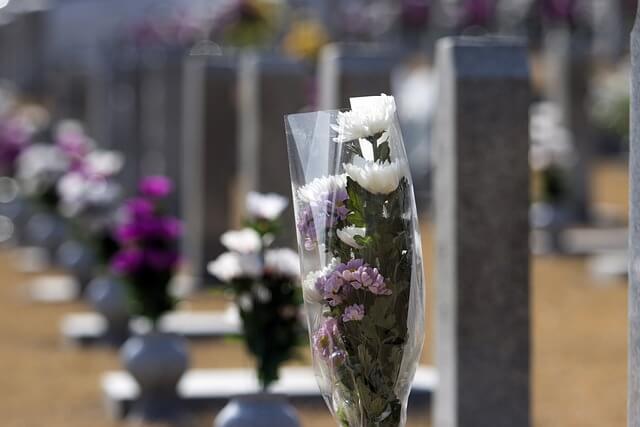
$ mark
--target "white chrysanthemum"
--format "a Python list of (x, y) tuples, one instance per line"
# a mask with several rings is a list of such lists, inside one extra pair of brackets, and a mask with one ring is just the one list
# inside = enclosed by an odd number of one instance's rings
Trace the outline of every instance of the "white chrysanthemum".
[(313, 180), (304, 186), (298, 189), (298, 196), (301, 202), (313, 205), (317, 203), (321, 203), (326, 199), (327, 195), (346, 189), (347, 179), (346, 173), (339, 175), (332, 175), (320, 177)]
[(344, 168), (348, 175), (362, 187), (374, 194), (388, 194), (394, 191), (398, 186), (400, 181), (406, 174), (407, 165), (399, 160), (395, 160), (390, 163), (385, 163), (367, 162), (362, 166), (357, 166), (353, 164), (344, 164)]
[(340, 263), (340, 259), (336, 258), (332, 258), (330, 262), (323, 268), (319, 270), (313, 271), (307, 274), (302, 283), (303, 297), (306, 302), (311, 303), (319, 303), (323, 301), (323, 295), (317, 290), (315, 285), (319, 278), (326, 276), (330, 272), (334, 270), (336, 266)]
[(241, 230), (226, 231), (221, 237), (221, 242), (228, 250), (244, 254), (256, 253), (262, 248), (262, 240), (259, 234), (254, 230), (250, 228), (245, 228)]
[(250, 192), (247, 196), (246, 203), (246, 207), (248, 215), (254, 218), (259, 218), (272, 221), (278, 218), (286, 208), (289, 202), (287, 198), (275, 193), (264, 194), (255, 192)]
[(66, 119), (59, 122), (55, 129), (55, 135), (57, 139), (65, 135), (73, 134), (76, 135), (86, 135), (84, 125), (80, 121), (72, 119)]
[(342, 143), (368, 137), (388, 130), (394, 119), (396, 108), (394, 97), (383, 94), (381, 96), (375, 97), (367, 97), (367, 99), (354, 105), (351, 111), (338, 113), (337, 124), (330, 126), (339, 134), (333, 141)]
[(298, 278), (300, 274), (300, 262), (298, 253), (288, 248), (278, 248), (276, 249), (271, 249), (266, 251), (265, 256), (265, 268), (274, 273), (283, 276), (294, 278)]
[(208, 272), (224, 282), (230, 282), (235, 279), (242, 278), (256, 278), (262, 275), (262, 266), (259, 259), (256, 255), (247, 255), (231, 252), (226, 252), (221, 255), (215, 260), (209, 263), (207, 267)]
[(366, 228), (362, 227), (348, 226), (341, 229), (336, 230), (336, 234), (341, 241), (350, 246), (357, 249), (362, 248), (355, 240), (355, 236), (360, 236), (364, 237), (366, 234)]
[(86, 207), (103, 207), (111, 205), (117, 201), (121, 194), (121, 188), (117, 183), (102, 179), (90, 179), (77, 172), (69, 172), (58, 181), (57, 188), (62, 203), (61, 208), (63, 212), (66, 216), (74, 216)]
[(68, 168), (68, 160), (57, 146), (46, 144), (33, 144), (26, 148), (17, 159), (17, 176), (27, 194), (31, 194), (39, 190), (48, 185), (54, 184)]
[(116, 151), (98, 150), (94, 150), (85, 157), (84, 163), (87, 173), (97, 176), (104, 177), (109, 177), (119, 173), (124, 164), (124, 156), (120, 153)]

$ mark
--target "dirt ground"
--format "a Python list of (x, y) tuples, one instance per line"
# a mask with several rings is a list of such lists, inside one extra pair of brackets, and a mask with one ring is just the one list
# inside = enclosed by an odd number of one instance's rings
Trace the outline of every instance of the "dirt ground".
[[(626, 425), (626, 283), (622, 280), (596, 282), (587, 272), (585, 260), (577, 258), (537, 257), (533, 259), (532, 280), (533, 342), (533, 412), (535, 427), (614, 427)], [(2, 427), (113, 427), (121, 425), (108, 419), (103, 409), (98, 382), (102, 372), (119, 368), (117, 353), (103, 348), (81, 349), (64, 346), (59, 335), (59, 321), (66, 313), (88, 309), (83, 303), (51, 305), (36, 305), (26, 298), (24, 290), (27, 277), (13, 271), (10, 251), (1, 251), (0, 256), (0, 413)], [(193, 366), (197, 368), (250, 367), (252, 362), (244, 353), (241, 343), (228, 341), (192, 343)], [(627, 206), (626, 174), (622, 166), (609, 164), (599, 167), (594, 193), (597, 200), (609, 204), (623, 212)], [(299, 408), (303, 427), (326, 427), (335, 425), (323, 406)], [(214, 295), (206, 294), (184, 303), (186, 307), (196, 310), (221, 307), (226, 303)], [(408, 427), (428, 426), (429, 413), (426, 408), (411, 414)], [(432, 246), (429, 227), (425, 227), (424, 246), (429, 279), (431, 278)], [(428, 334), (422, 362), (431, 363), (431, 310), (427, 316)], [(214, 414), (203, 414), (195, 425), (211, 427)], [(432, 280), (428, 280), (428, 301), (432, 301)]]

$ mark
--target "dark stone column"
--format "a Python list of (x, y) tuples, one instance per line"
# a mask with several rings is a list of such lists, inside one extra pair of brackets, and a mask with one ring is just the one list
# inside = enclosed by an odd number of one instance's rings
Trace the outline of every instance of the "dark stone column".
[(527, 53), (524, 44), (512, 39), (486, 38), (448, 38), (440, 41), (437, 48), (437, 65), (440, 78), (441, 98), (436, 134), (436, 164), (435, 199), (437, 238), (437, 364), (440, 380), (435, 401), (435, 427), (526, 427), (530, 425), (530, 319), (529, 294), (529, 217), (528, 115), (530, 95)]

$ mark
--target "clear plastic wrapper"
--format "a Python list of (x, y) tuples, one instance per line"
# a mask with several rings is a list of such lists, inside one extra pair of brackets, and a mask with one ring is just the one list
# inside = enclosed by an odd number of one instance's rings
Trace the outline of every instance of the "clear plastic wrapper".
[(305, 304), (307, 311), (315, 373), (322, 393), (336, 420), (342, 427), (405, 426), (408, 395), (422, 349), (424, 337), (424, 299), (421, 243), (412, 183), (393, 97), (383, 95), (374, 97), (352, 98), (350, 111), (324, 111), (290, 115), (285, 118)]

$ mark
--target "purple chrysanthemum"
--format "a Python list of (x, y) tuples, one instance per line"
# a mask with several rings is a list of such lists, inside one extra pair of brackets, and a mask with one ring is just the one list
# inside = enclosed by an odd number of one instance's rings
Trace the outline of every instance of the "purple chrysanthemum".
[(359, 321), (363, 319), (365, 314), (365, 310), (364, 305), (360, 304), (355, 304), (345, 308), (344, 312), (342, 316), (342, 321), (344, 322), (355, 321)]
[(151, 176), (146, 178), (140, 183), (140, 187), (139, 189), (141, 194), (147, 197), (158, 198), (166, 197), (173, 190), (173, 185), (170, 179), (164, 176)]
[(338, 325), (337, 320), (333, 318), (327, 318), (314, 334), (312, 338), (314, 350), (318, 356), (325, 360), (329, 360), (329, 359), (336, 349), (336, 342), (339, 336)]
[(391, 295), (392, 291), (387, 286), (384, 278), (377, 268), (372, 267), (364, 262), (362, 259), (352, 259), (347, 263), (338, 264), (333, 270), (326, 275), (318, 279), (315, 285), (317, 290), (328, 303), (332, 306), (336, 306), (342, 303), (350, 294), (354, 290), (362, 290), (370, 292), (375, 295)]
[(111, 261), (111, 266), (117, 273), (125, 275), (134, 275), (141, 269), (144, 264), (144, 254), (140, 251), (136, 249), (129, 249), (118, 252)]
[(348, 209), (346, 205), (348, 197), (347, 191), (343, 189), (339, 189), (333, 192), (324, 192), (318, 195), (318, 198), (305, 205), (302, 210), (297, 221), (297, 227), (304, 241), (304, 246), (306, 250), (311, 250), (315, 248), (317, 244), (316, 226), (319, 225), (327, 229), (335, 226), (337, 222), (346, 220)]

